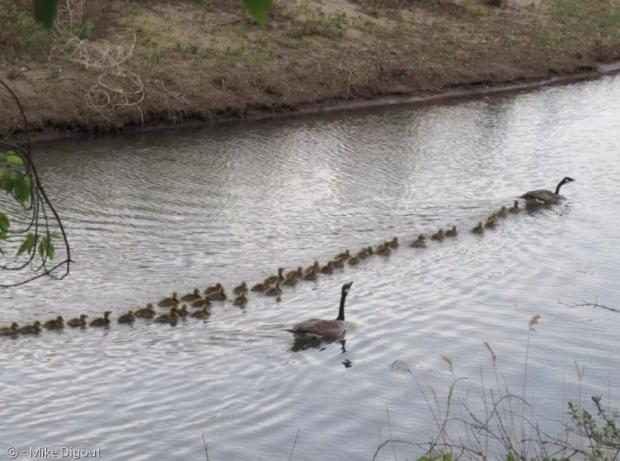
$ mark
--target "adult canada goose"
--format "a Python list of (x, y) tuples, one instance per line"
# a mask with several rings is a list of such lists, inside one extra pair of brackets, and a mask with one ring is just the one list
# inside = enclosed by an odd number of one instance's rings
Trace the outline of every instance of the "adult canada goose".
[(31, 325), (26, 325), (21, 327), (17, 329), (17, 333), (22, 334), (39, 334), (41, 331), (41, 325), (40, 321), (36, 321)]
[(17, 333), (19, 327), (17, 323), (13, 322), (9, 327), (4, 327), (0, 328), (0, 336), (15, 336)]
[(458, 233), (456, 226), (452, 226), (452, 228), (445, 231), (445, 237), (456, 237)]
[(172, 296), (167, 298), (162, 299), (158, 304), (159, 307), (169, 307), (178, 305), (179, 301), (177, 292), (173, 292)]
[(169, 314), (162, 314), (156, 317), (155, 316), (154, 322), (161, 323), (168, 323), (174, 326), (178, 323), (177, 309), (176, 307), (172, 307)]
[(74, 318), (68, 321), (67, 325), (74, 328), (80, 327), (81, 328), (85, 328), (87, 324), (86, 319), (87, 317), (88, 319), (88, 315), (82, 314), (77, 318)]
[(518, 213), (521, 211), (519, 205), (519, 201), (517, 200), (515, 200), (513, 206), (509, 208), (508, 209), (509, 213)]
[(504, 206), (502, 206), (495, 215), (500, 218), (505, 218), (508, 214), (508, 209)]
[(410, 246), (414, 248), (424, 248), (426, 247), (425, 236), (422, 234), (420, 234), (411, 244)]
[(132, 310), (130, 310), (125, 314), (121, 315), (118, 319), (118, 323), (121, 324), (129, 324), (134, 322), (135, 320), (135, 316)]
[(186, 302), (192, 302), (194, 301), (202, 298), (200, 291), (197, 287), (193, 291), (193, 293), (187, 294), (181, 297), (180, 300)]
[(399, 242), (397, 237), (393, 237), (393, 239), (387, 242), (386, 243), (393, 249), (395, 249), (399, 247)]
[(283, 273), (285, 269), (283, 268), (278, 268), (278, 275), (276, 276), (271, 276), (266, 278), (263, 283), (267, 285), (270, 285), (276, 283), (277, 281), (281, 281), (284, 280)]
[(134, 314), (135, 317), (139, 318), (152, 319), (155, 315), (155, 311), (153, 306), (150, 302), (145, 308), (138, 309)]
[(193, 318), (197, 318), (202, 319), (206, 318), (210, 316), (210, 310), (206, 307), (204, 307), (200, 310), (196, 310), (189, 315)]
[(90, 322), (90, 326), (93, 327), (104, 327), (109, 326), (111, 322), (109, 318), (111, 311), (105, 311), (104, 313), (104, 317), (97, 318)]
[(241, 294), (234, 299), (233, 304), (233, 305), (241, 307), (245, 307), (245, 306), (247, 303), (247, 296), (246, 298), (245, 294)]
[(240, 285), (236, 286), (233, 290), (233, 293), (236, 295), (244, 294), (248, 291), (246, 282), (244, 280)]
[(63, 318), (60, 314), (56, 319), (52, 319), (47, 321), (43, 324), (44, 328), (51, 330), (56, 329), (60, 329), (64, 328), (64, 320)]
[(535, 190), (527, 192), (520, 197), (523, 198), (530, 202), (540, 203), (545, 204), (550, 204), (557, 203), (562, 198), (560, 194), (560, 190), (563, 185), (571, 182), (576, 181), (572, 178), (568, 177), (564, 177), (556, 186), (555, 193), (547, 190)]
[(472, 228), (471, 232), (477, 234), (482, 234), (484, 231), (484, 224), (481, 222), (480, 222), (473, 228)]
[(445, 236), (443, 229), (441, 229), (436, 232), (437, 233), (432, 234), (431, 239), (435, 241), (443, 241)]
[(318, 337), (325, 339), (337, 339), (342, 337), (346, 331), (345, 316), (345, 303), (347, 295), (353, 283), (353, 281), (342, 285), (340, 303), (338, 316), (335, 320), (310, 319), (294, 325), (289, 331), (297, 335), (306, 335)]

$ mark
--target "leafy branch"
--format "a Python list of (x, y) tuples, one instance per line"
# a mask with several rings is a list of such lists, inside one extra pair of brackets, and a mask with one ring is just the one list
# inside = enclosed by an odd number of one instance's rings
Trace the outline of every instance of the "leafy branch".
[[(4, 262), (0, 267), (4, 271), (23, 271), (30, 267), (35, 274), (19, 281), (10, 283), (0, 283), (0, 287), (19, 286), (46, 275), (61, 279), (68, 275), (71, 261), (69, 243), (61, 219), (49, 199), (40, 181), (37, 171), (30, 154), (30, 143), (28, 139), (24, 147), (0, 141), (0, 189), (25, 212), (28, 217), (23, 227), (17, 229), (14, 225), (15, 219), (10, 219), (6, 212), (0, 211), (0, 253), (3, 257)], [(5, 82), (0, 79), (0, 84), (13, 98), (19, 110), (24, 126), (24, 132), (28, 134), (29, 128), (25, 113), (18, 98)], [(57, 229), (64, 249), (64, 259), (52, 262), (57, 254), (55, 242), (59, 239), (52, 233), (52, 228)], [(13, 257), (7, 256), (6, 248), (15, 242), (19, 245)]]

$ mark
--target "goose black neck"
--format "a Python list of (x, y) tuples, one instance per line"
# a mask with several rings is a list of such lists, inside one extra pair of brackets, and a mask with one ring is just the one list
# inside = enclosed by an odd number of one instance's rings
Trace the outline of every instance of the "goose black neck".
[(345, 316), (344, 312), (346, 296), (348, 296), (344, 290), (341, 295), (339, 310), (339, 314), (337, 318), (337, 320), (341, 321), (345, 321)]
[(555, 195), (559, 195), (560, 189), (564, 184), (564, 179), (558, 183), (558, 184), (555, 191)]

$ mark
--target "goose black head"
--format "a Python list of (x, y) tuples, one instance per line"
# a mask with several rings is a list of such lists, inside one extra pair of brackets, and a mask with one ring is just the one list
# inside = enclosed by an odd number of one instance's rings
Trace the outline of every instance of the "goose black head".
[(347, 295), (353, 283), (354, 282), (350, 282), (345, 284), (342, 286), (342, 295), (345, 296)]
[(575, 181), (576, 180), (570, 177), (564, 177), (562, 180), (562, 184), (564, 184)]

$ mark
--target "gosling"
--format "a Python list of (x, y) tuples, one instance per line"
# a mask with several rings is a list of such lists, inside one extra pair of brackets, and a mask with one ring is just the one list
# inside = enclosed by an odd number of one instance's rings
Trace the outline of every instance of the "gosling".
[(131, 324), (135, 322), (135, 316), (132, 310), (130, 310), (125, 314), (121, 315), (118, 319), (118, 323), (121, 324)]
[(155, 313), (153, 305), (149, 303), (145, 308), (138, 309), (134, 314), (135, 317), (139, 318), (152, 319), (155, 315)]
[(64, 327), (64, 319), (60, 314), (56, 319), (52, 319), (45, 322), (43, 325), (45, 329), (52, 330), (63, 329)]
[(173, 326), (174, 326), (178, 323), (177, 309), (176, 307), (172, 307), (169, 314), (162, 314), (156, 317), (155, 316), (154, 322), (161, 323), (167, 323)]
[(193, 291), (193, 293), (187, 294), (181, 297), (180, 300), (186, 302), (192, 302), (194, 301), (202, 298), (200, 291), (197, 287)]
[(190, 316), (193, 318), (203, 319), (206, 318), (210, 316), (210, 310), (206, 307), (204, 307), (200, 310), (198, 310), (191, 313)]
[(271, 287), (264, 292), (265, 296), (275, 297), (280, 295), (281, 293), (280, 285), (280, 281), (277, 281), (275, 286)]
[(106, 327), (110, 325), (111, 321), (109, 318), (111, 311), (105, 311), (104, 313), (104, 317), (100, 318), (97, 318), (90, 322), (90, 326), (93, 327)]
[(508, 209), (509, 213), (519, 213), (521, 210), (519, 206), (519, 201), (517, 200), (515, 200), (513, 206)]
[(25, 335), (39, 334), (41, 331), (41, 325), (40, 321), (36, 320), (32, 325), (26, 325), (17, 329), (17, 333)]
[(443, 229), (441, 229), (439, 230), (431, 236), (431, 239), (435, 241), (443, 241), (445, 236)]
[(68, 321), (67, 325), (73, 328), (85, 328), (87, 325), (86, 318), (88, 318), (88, 315), (83, 314), (78, 317), (79, 318), (74, 318)]
[(17, 323), (13, 322), (9, 327), (4, 327), (0, 328), (0, 336), (15, 336), (17, 333), (19, 327)]
[(485, 225), (485, 229), (486, 228), (494, 229), (496, 227), (498, 220), (497, 222), (497, 217), (494, 213), (487, 218)]
[(247, 293), (248, 289), (247, 290), (247, 285), (245, 281), (243, 281), (240, 285), (236, 286), (233, 290), (233, 292), (235, 295), (239, 295)]
[(159, 307), (168, 307), (175, 306), (179, 304), (179, 301), (177, 292), (173, 292), (172, 296), (171, 297), (162, 299), (158, 304)]
[(214, 285), (206, 288), (204, 294), (207, 295), (216, 292), (224, 291), (224, 288), (221, 283), (220, 284), (219, 282)]
[(475, 234), (481, 234), (483, 233), (485, 228), (483, 223), (481, 222), (480, 222), (473, 228), (472, 228), (471, 232)]
[(246, 296), (244, 295), (246, 294), (241, 294), (235, 298), (233, 302), (233, 305), (240, 307), (245, 307), (248, 301)]
[(421, 234), (409, 245), (414, 248), (426, 248), (425, 236)]

